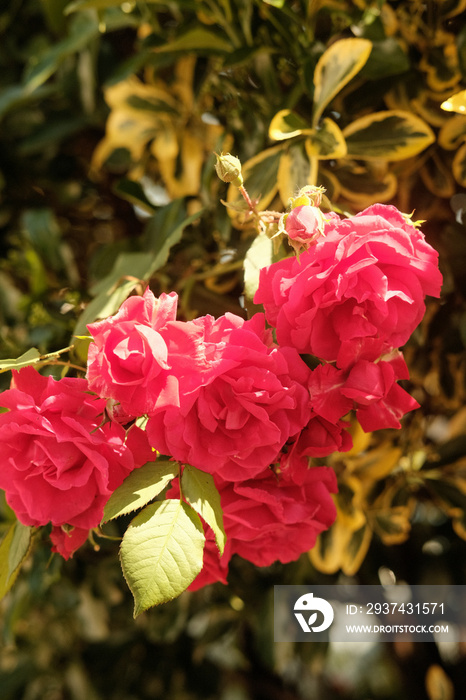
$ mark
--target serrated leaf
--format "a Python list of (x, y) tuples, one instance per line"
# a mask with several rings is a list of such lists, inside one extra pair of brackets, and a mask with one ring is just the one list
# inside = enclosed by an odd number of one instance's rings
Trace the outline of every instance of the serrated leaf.
[(39, 351), (35, 348), (31, 348), (18, 358), (14, 359), (8, 359), (0, 360), (0, 373), (12, 370), (17, 370), (27, 366), (35, 364), (40, 361), (41, 355)]
[(124, 575), (135, 601), (134, 613), (135, 617), (148, 608), (169, 601), (181, 594), (192, 582), (202, 569), (205, 538), (201, 521), (196, 512), (187, 504), (175, 498), (150, 504), (132, 521), (123, 538), (120, 550), (121, 563)]
[(17, 521), (8, 528), (5, 536), (0, 543), (0, 600), (8, 592), (14, 583), (18, 574), (22, 564), (28, 555), (32, 539), (33, 528), (24, 525)]
[(395, 161), (402, 160), (415, 156), (435, 141), (435, 136), (431, 128), (421, 119), (412, 113), (393, 110), (369, 115), (356, 120), (343, 130), (347, 146), (347, 157), (363, 160), (380, 160)]
[(223, 524), (223, 516), (219, 493), (215, 485), (212, 475), (204, 472), (187, 464), (184, 468), (181, 480), (181, 489), (184, 497), (188, 502), (212, 529), (214, 533), (216, 543), (221, 555), (223, 553), (226, 541), (226, 536)]
[(305, 143), (306, 152), (310, 158), (316, 157), (320, 160), (338, 159), (346, 156), (347, 148), (345, 139), (341, 130), (335, 122), (329, 118), (325, 118), (319, 125), (308, 134)]
[(269, 127), (269, 138), (276, 141), (290, 139), (303, 133), (303, 130), (309, 130), (309, 126), (300, 116), (288, 109), (284, 109), (279, 111), (273, 118)]
[(113, 493), (105, 506), (102, 522), (106, 522), (139, 509), (146, 505), (162, 492), (172, 479), (178, 475), (179, 471), (178, 463), (167, 461), (157, 461), (148, 463), (137, 469), (133, 470), (120, 486)]
[(316, 126), (325, 108), (343, 87), (358, 73), (365, 64), (372, 50), (372, 42), (362, 38), (348, 38), (339, 40), (330, 46), (319, 59), (314, 72), (314, 83), (315, 87), (314, 98), (313, 118), (312, 123)]

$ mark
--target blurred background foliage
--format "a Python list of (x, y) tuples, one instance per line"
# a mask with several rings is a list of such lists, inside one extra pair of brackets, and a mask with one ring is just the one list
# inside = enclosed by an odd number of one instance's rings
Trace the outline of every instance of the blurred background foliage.
[[(115, 542), (99, 540), (100, 552), (87, 545), (66, 564), (37, 541), (12, 590), (1, 603), (0, 700), (197, 700), (334, 700), (447, 700), (464, 697), (465, 652), (460, 644), (317, 645), (273, 643), (273, 585), (279, 583), (466, 583), (466, 306), (466, 104), (460, 99), (452, 113), (440, 106), (466, 86), (466, 0), (168, 0), (0, 0), (0, 358), (16, 358), (33, 346), (47, 354), (69, 345), (90, 320), (113, 313), (127, 295), (149, 281), (154, 292), (178, 291), (183, 318), (231, 311), (243, 315), (243, 260), (257, 232), (237, 201), (237, 193), (215, 177), (213, 151), (230, 151), (242, 159), (248, 192), (263, 206), (281, 212), (298, 186), (323, 184), (332, 207), (351, 214), (376, 201), (392, 203), (421, 221), (429, 242), (439, 251), (444, 281), (442, 301), (430, 301), (425, 319), (405, 349), (411, 376), (409, 388), (423, 408), (406, 418), (403, 430), (365, 435), (354, 425), (354, 449), (326, 460), (339, 475), (338, 520), (310, 554), (293, 564), (260, 570), (241, 560), (233, 561), (228, 587), (214, 585), (132, 619), (132, 600), (120, 573)], [(78, 340), (71, 359), (77, 366), (86, 363), (86, 340)], [(12, 514), (1, 500), (1, 533), (7, 533)], [(8, 388), (9, 374), (2, 373), (0, 389)]]

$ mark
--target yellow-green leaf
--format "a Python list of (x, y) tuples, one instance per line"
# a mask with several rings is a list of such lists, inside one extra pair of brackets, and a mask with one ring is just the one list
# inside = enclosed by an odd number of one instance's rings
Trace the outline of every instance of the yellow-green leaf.
[(420, 170), (420, 175), (428, 190), (438, 197), (449, 198), (455, 194), (456, 188), (455, 182), (451, 172), (451, 168), (445, 164), (438, 154), (438, 152), (434, 152), (431, 157), (423, 164)]
[(247, 298), (252, 301), (259, 286), (260, 269), (269, 265), (273, 262), (273, 241), (267, 235), (263, 234), (257, 236), (247, 251), (244, 262), (244, 278), (245, 294)]
[(223, 553), (226, 541), (226, 536), (223, 524), (223, 515), (221, 507), (220, 496), (214, 482), (212, 475), (204, 472), (189, 465), (184, 466), (181, 482), (181, 489), (184, 497), (188, 502), (212, 529), (214, 533), (216, 543), (221, 555)]
[(372, 44), (369, 40), (361, 38), (348, 38), (337, 41), (326, 50), (317, 63), (314, 75), (314, 86), (315, 84), (313, 115), (313, 126), (316, 126), (325, 108), (342, 88), (357, 74), (366, 63), (372, 49)]
[(0, 544), (0, 600), (8, 592), (14, 583), (18, 574), (22, 564), (28, 555), (31, 545), (33, 528), (24, 525), (16, 520), (8, 529)]
[(372, 537), (372, 531), (366, 523), (356, 531), (349, 530), (337, 518), (336, 522), (326, 531), (320, 534), (313, 549), (308, 554), (310, 561), (316, 569), (325, 574), (333, 574), (341, 569), (346, 576), (353, 576), (358, 571), (367, 553)]
[(307, 137), (305, 143), (306, 152), (310, 158), (316, 157), (320, 160), (338, 159), (346, 156), (347, 148), (345, 139), (341, 130), (335, 122), (329, 118), (325, 118)]
[(17, 370), (30, 365), (35, 364), (40, 361), (41, 357), (40, 352), (35, 348), (31, 348), (18, 358), (14, 359), (8, 359), (0, 360), (0, 373), (5, 372), (11, 370)]
[(431, 128), (423, 120), (411, 113), (402, 111), (385, 111), (359, 118), (344, 129), (343, 134), (346, 140), (348, 157), (363, 160), (381, 160), (394, 161), (403, 160), (418, 154), (436, 140)]
[(102, 522), (106, 522), (139, 509), (146, 505), (162, 492), (172, 479), (178, 475), (179, 471), (178, 463), (170, 461), (158, 461), (150, 462), (137, 469), (133, 470), (123, 482), (113, 493), (105, 506)]
[(203, 563), (203, 551), (205, 540), (202, 524), (198, 515), (191, 507), (177, 499), (170, 499), (150, 504), (133, 519), (123, 538), (120, 550), (122, 570), (135, 601), (134, 612), (135, 617), (148, 608), (166, 602), (180, 595), (192, 582), (201, 570)]
[(304, 130), (308, 130), (309, 126), (300, 116), (288, 109), (285, 109), (278, 112), (273, 118), (269, 127), (269, 138), (278, 141), (292, 138), (301, 135)]

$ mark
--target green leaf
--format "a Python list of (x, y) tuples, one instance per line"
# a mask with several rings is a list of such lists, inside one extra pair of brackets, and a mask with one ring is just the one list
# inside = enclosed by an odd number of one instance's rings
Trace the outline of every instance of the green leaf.
[(361, 71), (361, 75), (372, 80), (378, 80), (383, 78), (401, 74), (409, 70), (410, 66), (410, 62), (409, 57), (395, 37), (388, 37), (383, 40), (373, 42), (370, 57), (366, 64)]
[(212, 529), (214, 533), (217, 546), (221, 554), (223, 554), (226, 540), (226, 536), (223, 524), (223, 516), (219, 493), (215, 485), (212, 475), (206, 473), (187, 464), (184, 468), (181, 481), (181, 490), (184, 497), (188, 502)]
[(315, 157), (321, 160), (339, 159), (346, 156), (347, 150), (345, 139), (342, 132), (336, 123), (331, 118), (324, 118), (317, 128), (310, 131), (305, 143), (306, 151), (310, 159)]
[(24, 525), (17, 520), (8, 529), (3, 539), (0, 544), (0, 600), (10, 590), (19, 572), (21, 566), (28, 554), (30, 549), (32, 538), (33, 528)]
[(68, 4), (64, 10), (64, 14), (68, 15), (74, 12), (79, 11), (91, 9), (97, 10), (101, 10), (114, 7), (121, 7), (121, 0), (75, 0)]
[(0, 360), (0, 373), (12, 370), (17, 370), (27, 366), (35, 364), (40, 361), (41, 355), (39, 351), (35, 348), (31, 348), (25, 353), (16, 359), (8, 359)]
[(273, 241), (267, 235), (263, 234), (256, 237), (246, 254), (244, 262), (244, 277), (245, 293), (246, 297), (252, 301), (259, 286), (260, 269), (273, 263)]
[(31, 209), (24, 212), (21, 219), (22, 228), (26, 236), (45, 264), (54, 270), (59, 270), (63, 268), (63, 261), (60, 253), (61, 239), (61, 231), (53, 211), (47, 208), (42, 209)]
[(365, 64), (372, 49), (371, 41), (360, 38), (348, 38), (337, 41), (326, 50), (317, 63), (314, 75), (315, 90), (314, 94), (313, 125), (316, 126), (325, 108), (342, 88), (358, 73)]
[(105, 506), (102, 522), (106, 522), (139, 509), (146, 505), (162, 492), (172, 479), (178, 475), (179, 471), (178, 463), (170, 461), (157, 461), (148, 463), (137, 469), (133, 470), (120, 486), (113, 493)]
[(203, 27), (197, 27), (187, 31), (186, 33), (154, 49), (158, 53), (164, 52), (191, 51), (212, 51), (224, 53), (228, 53), (232, 51), (232, 46), (228, 40), (219, 35), (219, 33), (211, 31)]
[(169, 499), (151, 504), (135, 517), (128, 528), (123, 538), (120, 550), (122, 570), (135, 601), (134, 613), (135, 617), (148, 608), (169, 601), (182, 593), (192, 582), (202, 569), (205, 538), (200, 518), (191, 507), (177, 499)]
[(29, 66), (25, 76), (25, 85), (29, 91), (34, 90), (45, 82), (57, 69), (62, 61), (69, 56), (86, 48), (93, 38), (97, 37), (99, 33), (98, 24), (96, 20), (92, 15), (83, 14), (76, 17), (72, 23), (69, 36), (54, 45), (41, 55), (37, 59), (34, 63)]
[(343, 130), (343, 134), (346, 140), (347, 148), (347, 157), (363, 160), (382, 159), (389, 161), (403, 160), (416, 155), (426, 148), (435, 141), (435, 136), (430, 127), (420, 118), (410, 112), (393, 110), (369, 115), (356, 120)]

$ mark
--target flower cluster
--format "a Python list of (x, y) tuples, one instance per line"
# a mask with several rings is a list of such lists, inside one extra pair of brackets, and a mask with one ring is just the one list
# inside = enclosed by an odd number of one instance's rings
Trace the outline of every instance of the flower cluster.
[[(100, 521), (105, 502), (129, 472), (153, 458), (154, 452), (212, 474), (221, 499), (227, 543), (221, 557), (207, 523), (203, 567), (192, 588), (225, 579), (231, 557), (236, 553), (260, 566), (291, 561), (313, 546), (317, 535), (332, 524), (336, 514), (332, 496), (337, 487), (335, 473), (328, 467), (311, 465), (310, 459), (352, 448), (347, 417), (352, 411), (365, 431), (400, 427), (400, 418), (418, 405), (397, 383), (409, 375), (400, 350), (423, 316), (425, 295), (439, 296), (441, 282), (436, 253), (426, 242), (422, 233), (392, 206), (376, 205), (346, 220), (333, 213), (323, 215), (313, 204), (295, 207), (284, 219), (284, 230), (300, 253), (263, 268), (254, 302), (264, 306), (265, 313), (256, 313), (249, 321), (229, 313), (216, 319), (208, 315), (189, 321), (177, 321), (177, 296), (174, 292), (155, 298), (151, 291), (127, 299), (115, 315), (88, 325), (91, 336), (86, 379), (52, 380), (29, 368), (14, 373), (11, 389), (3, 393), (1, 403), (8, 411), (0, 415), (1, 440), (4, 456), (0, 484), (22, 523), (39, 526), (52, 522), (54, 549), (68, 558)], [(167, 498), (179, 497), (179, 485), (174, 482)], [(146, 417), (144, 431), (136, 426), (136, 418)]]

